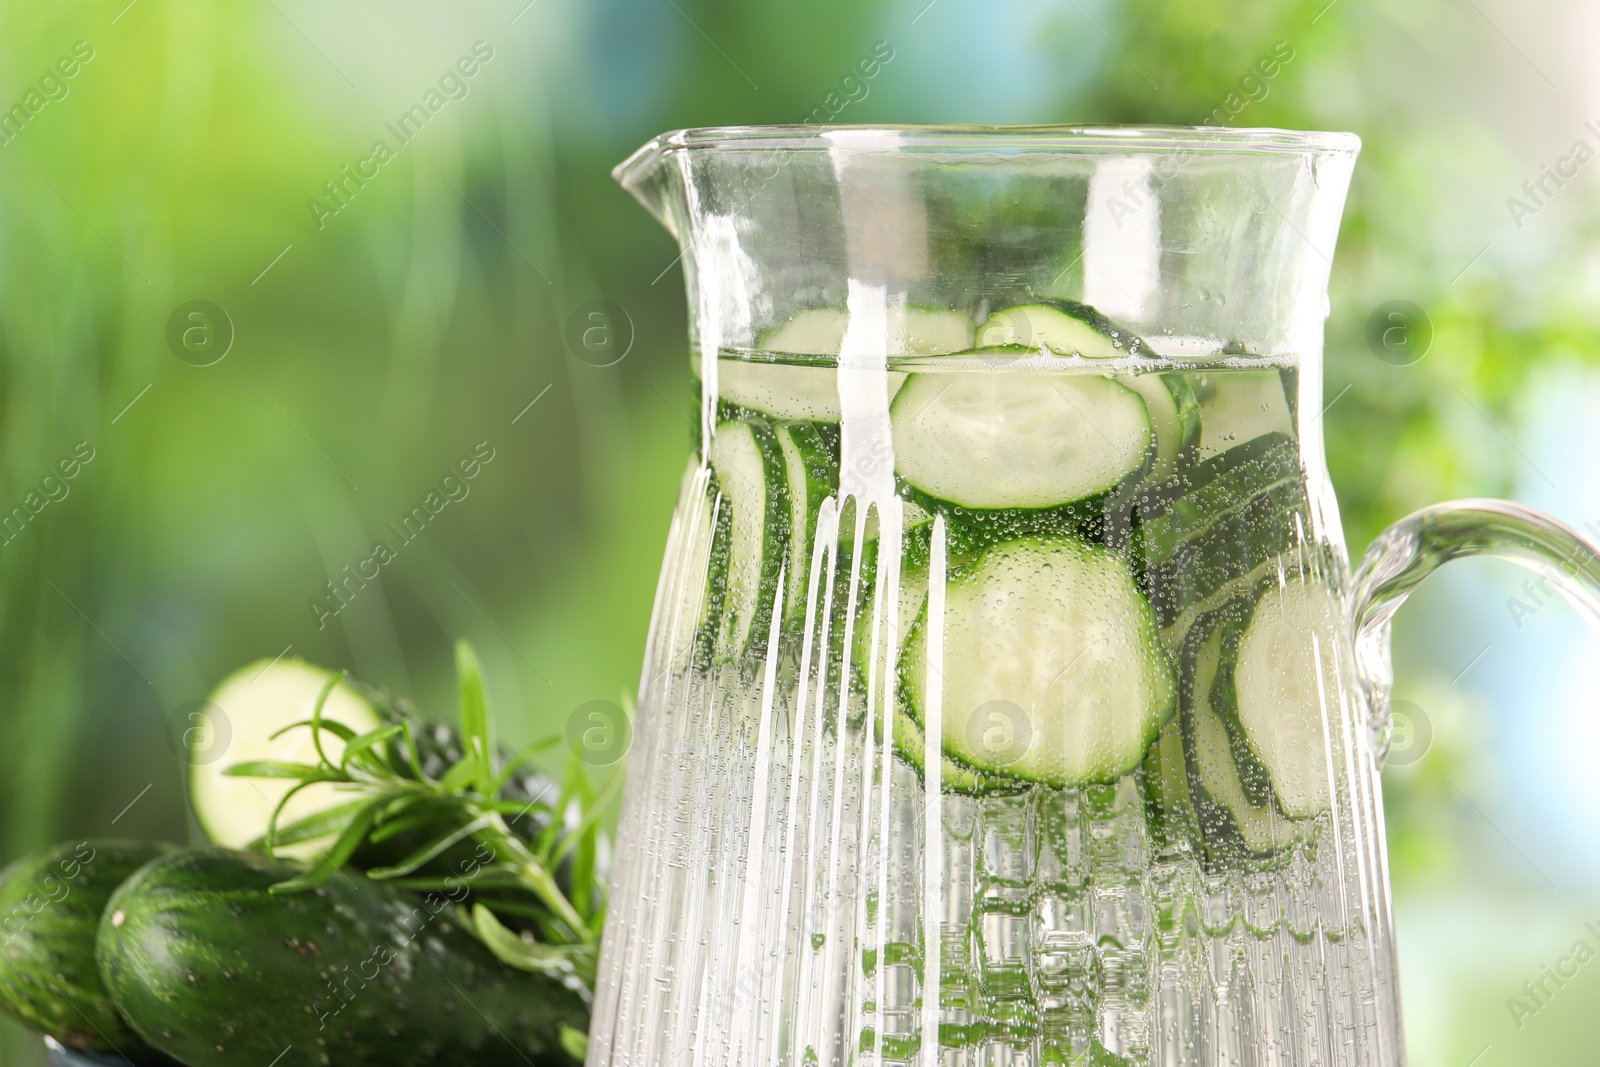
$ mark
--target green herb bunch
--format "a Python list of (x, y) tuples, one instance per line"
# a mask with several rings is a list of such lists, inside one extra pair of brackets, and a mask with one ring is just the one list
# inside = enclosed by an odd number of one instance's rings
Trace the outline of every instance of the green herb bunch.
[[(622, 777), (617, 773), (598, 794), (573, 758), (556, 802), (507, 796), (507, 784), (536, 756), (560, 743), (560, 738), (545, 738), (504, 759), (498, 755), (479, 661), (467, 642), (456, 646), (462, 753), (438, 778), (428, 774), (418, 731), (424, 726), (408, 709), (388, 703), (383, 726), (361, 734), (323, 716), (323, 706), (345, 673), (334, 671), (321, 691), (311, 717), (282, 730), (309, 729), (319, 758), (315, 764), (258, 761), (235, 764), (225, 772), (232, 776), (296, 781), (275, 808), (266, 833), (252, 845), (270, 854), (285, 846), (334, 838), (305, 872), (272, 888), (285, 895), (315, 889), (351, 862), (366, 867), (364, 876), (420, 892), (464, 892), (463, 920), (498, 958), (511, 966), (576, 981), (592, 994), (605, 903), (596, 870), (601, 817)], [(328, 782), (351, 799), (288, 825), (279, 825), (284, 807), (301, 789)], [(361, 859), (392, 852), (397, 841), (413, 846), (399, 862), (365, 865)], [(345, 743), (336, 760), (327, 754), (327, 734)], [(447, 863), (470, 844), (477, 846), (470, 862)]]

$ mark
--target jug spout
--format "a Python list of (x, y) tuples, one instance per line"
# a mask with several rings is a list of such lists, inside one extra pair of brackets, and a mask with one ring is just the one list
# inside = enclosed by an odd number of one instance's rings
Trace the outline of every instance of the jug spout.
[(670, 208), (671, 198), (668, 178), (663, 172), (667, 157), (667, 142), (672, 139), (672, 134), (651, 139), (611, 171), (613, 179), (637, 200), (674, 236), (679, 236)]

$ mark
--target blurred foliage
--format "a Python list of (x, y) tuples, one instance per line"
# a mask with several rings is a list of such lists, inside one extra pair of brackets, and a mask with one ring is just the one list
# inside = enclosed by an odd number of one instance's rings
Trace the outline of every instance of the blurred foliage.
[[(840, 121), (1191, 122), (1243, 101), (1231, 124), (1357, 130), (1366, 141), (1335, 265), (1327, 374), (1329, 460), (1354, 551), (1397, 515), (1433, 499), (1507, 491), (1521, 461), (1496, 428), (1510, 426), (1528, 377), (1556, 361), (1596, 362), (1589, 216), (1514, 242), (1500, 204), (1530, 170), (1490, 126), (1418, 89), (1440, 53), (1467, 69), (1500, 43), (1470, 16), (1426, 0), (1391, 7), (1372, 0), (1151, 0), (767, 4), (722, 0), (338, 4), (112, 0), (54, 5), (0, 4), (0, 101), (19, 101), (80, 40), (95, 54), (0, 152), (0, 511), (18, 506), (81, 441), (95, 458), (0, 551), (0, 859), (77, 832), (181, 839), (190, 831), (165, 721), (239, 663), (283, 650), (448, 707), (451, 638), (469, 635), (482, 650), (512, 743), (562, 729), (572, 708), (633, 689), (667, 523), (691, 428), (683, 302), (673, 243), (607, 179), (610, 166), (662, 128), (802, 120), (879, 39), (896, 57)], [(495, 53), (454, 100), (320, 228), (307, 205), (480, 39)], [(482, 441), (496, 458), (323, 629), (311, 604)], [(1392, 786), (1397, 864), (1448, 872), (1451, 797), (1426, 773)], [(1403, 369), (1372, 358), (1363, 339), (1370, 311), (1397, 296), (1427, 308), (1436, 329), (1429, 357)], [(569, 315), (598, 296), (625, 306), (638, 336), (621, 364), (599, 369), (575, 360), (563, 342)], [(208, 368), (178, 361), (164, 339), (174, 308), (196, 298), (221, 304), (238, 333), (228, 357)], [(1268, 78), (1259, 64), (1282, 44), (1293, 52)]]

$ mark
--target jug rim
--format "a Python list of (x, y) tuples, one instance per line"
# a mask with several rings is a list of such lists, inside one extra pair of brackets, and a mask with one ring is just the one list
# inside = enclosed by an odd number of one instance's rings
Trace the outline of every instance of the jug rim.
[(862, 149), (945, 148), (955, 150), (1024, 149), (1135, 152), (1200, 152), (1223, 154), (1358, 154), (1362, 143), (1358, 135), (1349, 132), (1292, 130), (1267, 127), (1248, 128), (1156, 125), (1106, 125), (776, 124), (677, 129), (655, 136), (613, 169), (611, 177), (630, 192), (665, 156), (691, 150), (744, 151), (810, 151), (840, 148), (856, 140)]

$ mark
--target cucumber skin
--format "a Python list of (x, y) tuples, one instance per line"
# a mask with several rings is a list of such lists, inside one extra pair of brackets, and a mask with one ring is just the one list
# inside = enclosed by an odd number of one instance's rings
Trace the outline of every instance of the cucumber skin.
[(355, 875), (331, 879), (324, 887), (303, 894), (271, 895), (268, 889), (302, 868), (256, 854), (208, 847), (165, 856), (145, 866), (114, 893), (101, 922), (97, 953), (100, 974), (123, 1016), (148, 1043), (191, 1067), (366, 1065), (392, 1067), (458, 1062), (465, 1055), (478, 1067), (571, 1064), (557, 1037), (562, 1023), (586, 1031), (589, 1013), (580, 996), (552, 979), (508, 968), (457, 924), (447, 902), (438, 913), (420, 897)]
[(118, 1014), (95, 966), (95, 941), (103, 908), (117, 887), (144, 864), (173, 848), (169, 845), (115, 840), (94, 840), (73, 844), (62, 844), (30, 854), (0, 872), (0, 1008), (28, 1028), (51, 1037), (69, 1048), (109, 1053), (118, 1052), (136, 1062), (167, 1062), (139, 1039)]
[(1260, 583), (1248, 598), (1241, 598), (1231, 610), (1228, 627), (1222, 639), (1222, 653), (1209, 695), (1210, 706), (1225, 726), (1242, 790), (1247, 800), (1257, 807), (1278, 807), (1269, 771), (1250, 746), (1238, 710), (1238, 701), (1234, 677), (1240, 644), (1253, 619), (1265, 590), (1276, 584), (1275, 576)]
[(1243, 863), (1269, 861), (1275, 853), (1256, 851), (1247, 843), (1232, 812), (1223, 801), (1214, 798), (1202, 780), (1196, 745), (1194, 669), (1200, 650), (1217, 627), (1237, 626), (1237, 620), (1232, 617), (1241, 608), (1238, 600), (1197, 620), (1189, 632), (1183, 651), (1183, 667), (1180, 685), (1181, 707), (1179, 719), (1187, 782), (1198, 833), (1199, 854), (1209, 870), (1216, 872), (1227, 871)]
[(1012, 307), (1035, 305), (1051, 307), (1081, 322), (1108, 339), (1126, 345), (1126, 355), (1143, 357), (1151, 355), (1149, 348), (1139, 336), (1109, 318), (1090, 305), (1069, 299), (1053, 297), (1034, 297), (996, 310), (995, 315)]
[[(765, 655), (773, 608), (776, 603), (780, 568), (787, 553), (790, 518), (787, 475), (783, 456), (769, 417), (747, 415), (737, 422), (719, 422), (719, 430), (749, 429), (761, 459), (764, 484), (763, 532), (761, 537), (762, 559), (752, 604), (731, 604), (732, 585), (733, 512), (731, 492), (722, 485), (713, 462), (713, 485), (721, 500), (713, 543), (711, 570), (712, 600), (715, 610), (707, 617), (715, 622), (713, 647), (736, 660), (759, 660)], [(748, 612), (748, 622), (736, 613)]]
[(1142, 587), (1157, 613), (1163, 627), (1170, 625), (1187, 609), (1271, 559), (1294, 556), (1301, 549), (1307, 505), (1302, 484), (1288, 481), (1270, 488), (1217, 519), (1196, 536), (1178, 544), (1170, 556), (1148, 556), (1135, 548), (1134, 555), (1142, 573)]
[[(1269, 591), (1279, 586), (1282, 579), (1275, 575), (1262, 578), (1248, 595), (1237, 599), (1236, 620), (1224, 637), (1223, 654), (1210, 696), (1212, 706), (1226, 727), (1243, 790), (1249, 800), (1258, 806), (1271, 806), (1286, 820), (1304, 822), (1316, 816), (1290, 814), (1287, 806), (1279, 800), (1268, 765), (1256, 751), (1240, 716), (1237, 689), (1234, 678), (1241, 643)], [(1307, 580), (1303, 571), (1299, 580)]]
[[(1231, 708), (1231, 688), (1221, 685), (1224, 665), (1254, 610), (1258, 595), (1254, 593), (1237, 597), (1198, 618), (1188, 632), (1182, 654), (1180, 728), (1191, 803), (1201, 855), (1211, 871), (1227, 871), (1245, 863), (1256, 869), (1265, 869), (1283, 861), (1296, 845), (1305, 843), (1308, 831), (1303, 820), (1293, 820), (1278, 808), (1264, 779), (1265, 771), (1243, 743), (1235, 712)], [(1286, 827), (1296, 828), (1278, 848), (1260, 849), (1249, 844), (1233, 812), (1223, 800), (1213, 797), (1202, 779), (1196, 745), (1194, 674), (1199, 652), (1214, 631), (1223, 628), (1223, 648), (1217, 676), (1208, 688), (1207, 714), (1216, 715), (1224, 727), (1245, 803), (1273, 809)], [(1211, 703), (1225, 688), (1229, 689), (1230, 708), (1224, 710)], [(1255, 796), (1266, 788), (1266, 803), (1257, 803)]]
[(1285, 482), (1301, 482), (1304, 476), (1299, 465), (1297, 444), (1286, 436), (1271, 434), (1246, 442), (1148, 489), (1135, 504), (1141, 552), (1154, 560), (1170, 556), (1184, 540), (1193, 538), (1215, 523), (1220, 516), (1240, 507), (1254, 497)]

